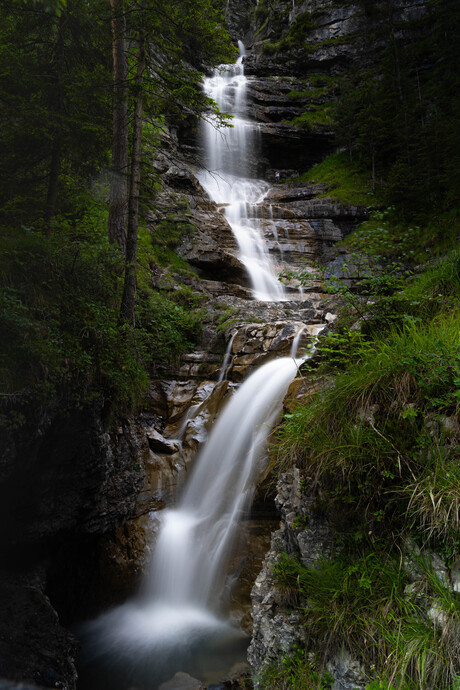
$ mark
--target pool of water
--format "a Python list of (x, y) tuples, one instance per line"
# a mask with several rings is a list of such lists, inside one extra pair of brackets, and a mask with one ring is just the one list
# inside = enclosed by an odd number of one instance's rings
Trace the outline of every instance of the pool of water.
[(249, 638), (239, 629), (209, 613), (194, 609), (177, 611), (163, 607), (144, 607), (134, 604), (126, 604), (81, 627), (77, 632), (83, 646), (78, 660), (79, 690), (158, 690), (161, 684), (169, 680), (179, 671), (187, 673), (207, 685), (219, 686), (219, 682), (228, 674), (234, 665), (245, 661)]

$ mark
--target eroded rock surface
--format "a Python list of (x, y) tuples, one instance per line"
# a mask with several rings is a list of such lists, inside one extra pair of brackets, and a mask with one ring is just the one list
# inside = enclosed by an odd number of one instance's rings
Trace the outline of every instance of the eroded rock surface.
[[(271, 545), (252, 591), (253, 636), (247, 655), (256, 677), (269, 665), (281, 663), (283, 656), (292, 654), (297, 644), (305, 645), (309, 649), (309, 634), (303, 623), (302, 616), (295, 602), (290, 601), (279, 589), (272, 570), (282, 554), (295, 555), (306, 567), (314, 567), (316, 562), (332, 554), (334, 531), (326, 517), (315, 511), (313, 498), (302, 491), (299, 471), (295, 468), (280, 477), (276, 502), (281, 517), (280, 528), (272, 534)], [(333, 690), (364, 690), (367, 683), (364, 671), (358, 661), (345, 652), (332, 650), (326, 667), (335, 679)], [(256, 682), (255, 688), (264, 687)]]

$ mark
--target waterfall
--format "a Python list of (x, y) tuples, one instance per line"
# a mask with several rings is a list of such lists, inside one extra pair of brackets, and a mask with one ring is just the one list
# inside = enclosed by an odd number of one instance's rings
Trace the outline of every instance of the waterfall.
[(232, 127), (224, 129), (217, 127), (214, 118), (209, 118), (203, 123), (202, 128), (206, 168), (197, 173), (197, 177), (212, 200), (223, 207), (239, 247), (239, 257), (246, 269), (250, 278), (254, 298), (263, 301), (284, 300), (284, 289), (277, 277), (276, 270), (267, 248), (263, 233), (257, 220), (257, 204), (262, 202), (269, 189), (268, 182), (250, 177), (250, 159), (258, 159), (258, 124), (247, 120), (246, 88), (247, 80), (244, 74), (244, 45), (239, 41), (240, 56), (235, 65), (226, 65), (216, 70), (213, 76), (204, 80), (204, 90), (218, 105), (221, 111), (233, 113)]
[(253, 373), (242, 385), (221, 413), (204, 448), (197, 459), (183, 496), (175, 510), (166, 511), (156, 547), (154, 564), (146, 594), (174, 610), (194, 606), (199, 611), (212, 609), (219, 612), (222, 581), (227, 559), (241, 518), (250, 503), (266, 438), (279, 413), (284, 396), (297, 371), (298, 362), (286, 357), (269, 362)]
[[(207, 442), (198, 456), (176, 508), (163, 511), (149, 575), (136, 597), (85, 625), (80, 632), (85, 642), (80, 687), (89, 690), (110, 686), (112, 690), (126, 690), (131, 687), (155, 689), (178, 671), (185, 671), (213, 683), (221, 678), (223, 658), (227, 669), (244, 654), (247, 644), (246, 636), (225, 617), (226, 573), (241, 521), (250, 506), (257, 477), (261, 469), (267, 437), (280, 413), (282, 402), (302, 360), (295, 360), (295, 351), (301, 334), (299, 330), (290, 356), (267, 362), (253, 373), (230, 398), (214, 425)], [(256, 126), (239, 117), (245, 114), (245, 87), (241, 52), (237, 64), (216, 72), (204, 85), (223, 110), (229, 105), (236, 114), (232, 129), (223, 134), (209, 123), (205, 129), (210, 169), (199, 172), (200, 180), (215, 201), (225, 205), (227, 217), (238, 241), (241, 257), (251, 278), (254, 297), (261, 300), (282, 300), (284, 295), (256, 220), (256, 206), (268, 191), (268, 183), (245, 176), (249, 169), (244, 154), (254, 146)], [(233, 335), (222, 364), (221, 379), (225, 377), (231, 353)], [(188, 413), (180, 431), (181, 438), (186, 426), (200, 408), (199, 402)]]
[(297, 355), (297, 352), (300, 340), (301, 337), (307, 326), (303, 325), (302, 325), (297, 332), (293, 340), (293, 342), (291, 348), (290, 356), (294, 359)]
[[(96, 690), (101, 678), (111, 674), (111, 690), (126, 689), (132, 685), (153, 688), (179, 670), (203, 675), (218, 658), (229, 654), (229, 649), (241, 652), (238, 645), (245, 647), (243, 634), (222, 616), (222, 596), (225, 591), (225, 572), (241, 519), (250, 504), (267, 437), (280, 412), (282, 402), (302, 360), (284, 357), (264, 364), (245, 381), (224, 408), (195, 464), (190, 478), (177, 508), (164, 511), (160, 530), (155, 548), (150, 576), (137, 597), (84, 626), (80, 633), (86, 640), (86, 669), (90, 669), (87, 679), (83, 667), (84, 687)], [(94, 677), (90, 665), (96, 662), (100, 676)]]

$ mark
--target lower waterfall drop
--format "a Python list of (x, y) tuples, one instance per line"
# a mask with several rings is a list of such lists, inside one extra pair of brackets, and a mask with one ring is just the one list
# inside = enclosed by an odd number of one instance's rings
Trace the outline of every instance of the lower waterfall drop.
[[(81, 687), (92, 690), (110, 686), (111, 690), (126, 690), (133, 686), (142, 690), (152, 690), (181, 670), (208, 682), (216, 682), (233, 663), (241, 658), (247, 646), (247, 637), (224, 617), (225, 572), (241, 519), (251, 503), (256, 478), (260, 471), (266, 438), (280, 413), (282, 402), (302, 360), (284, 357), (265, 363), (247, 379), (229, 401), (217, 421), (206, 444), (196, 460), (191, 476), (176, 509), (165, 511), (153, 557), (151, 574), (139, 596), (87, 624), (79, 631), (85, 643)], [(219, 657), (219, 668), (212, 668)], [(221, 666), (224, 660), (228, 665), (227, 669)]]

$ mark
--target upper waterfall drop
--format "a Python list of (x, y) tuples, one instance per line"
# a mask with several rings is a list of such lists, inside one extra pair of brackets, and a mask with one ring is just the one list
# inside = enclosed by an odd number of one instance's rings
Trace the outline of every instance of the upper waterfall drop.
[(254, 298), (263, 301), (277, 301), (285, 299), (284, 289), (278, 278), (276, 270), (257, 219), (258, 204), (262, 202), (270, 187), (266, 181), (251, 177), (251, 167), (248, 162), (248, 157), (258, 157), (258, 125), (247, 119), (246, 89), (247, 79), (244, 74), (244, 45), (239, 41), (240, 56), (235, 65), (224, 65), (214, 71), (214, 76), (204, 79), (204, 90), (215, 101), (222, 112), (228, 112), (233, 115), (232, 126), (224, 129), (218, 127), (214, 118), (210, 117), (202, 123), (202, 139), (205, 152), (204, 169), (197, 172), (197, 177), (213, 201), (222, 206), (239, 246), (239, 256), (247, 271), (251, 281)]

